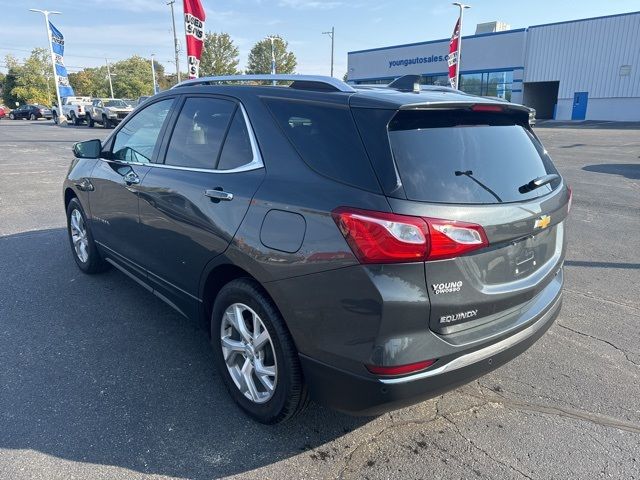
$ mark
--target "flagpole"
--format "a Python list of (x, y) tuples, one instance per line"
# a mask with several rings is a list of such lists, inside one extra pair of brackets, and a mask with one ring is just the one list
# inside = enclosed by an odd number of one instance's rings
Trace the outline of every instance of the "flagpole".
[(459, 18), (459, 29), (457, 49), (456, 57), (457, 55), (456, 72), (456, 88), (460, 91), (460, 85), (459, 81), (461, 60), (462, 31), (463, 21), (463, 13), (464, 9), (472, 8), (470, 6), (459, 2), (455, 2), (451, 4), (457, 6), (458, 6), (460, 11)]
[(62, 111), (62, 104), (60, 95), (59, 90), (59, 85), (55, 59), (54, 54), (52, 43), (52, 38), (51, 31), (49, 23), (49, 15), (60, 15), (62, 12), (53, 11), (49, 11), (37, 9), (29, 9), (30, 11), (38, 13), (42, 13), (44, 17), (47, 34), (49, 45), (49, 51), (53, 69), (55, 88), (58, 105), (58, 116), (59, 124), (62, 124), (66, 122), (66, 117), (63, 115), (61, 115)]
[(176, 30), (175, 17), (174, 12), (174, 8), (175, 0), (171, 0), (166, 4), (170, 6), (172, 19), (174, 40), (174, 51), (175, 57), (176, 71), (177, 83), (181, 83), (181, 77), (179, 63), (179, 45)]

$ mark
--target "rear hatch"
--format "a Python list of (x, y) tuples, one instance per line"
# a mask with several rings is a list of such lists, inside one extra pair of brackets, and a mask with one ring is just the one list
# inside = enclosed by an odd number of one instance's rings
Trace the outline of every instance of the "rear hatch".
[[(514, 314), (554, 279), (562, 263), (565, 243), (564, 221), (567, 214), (570, 195), (547, 153), (528, 126), (528, 112), (521, 107), (474, 104), (402, 109), (394, 113), (386, 125), (390, 155), (394, 162), (395, 187), (387, 196), (394, 213), (426, 218), (430, 233), (432, 254), (439, 241), (457, 235), (462, 247), (459, 252), (443, 253), (428, 258), (425, 264), (425, 275), (431, 302), (429, 325), (433, 331), (443, 334), (455, 332)], [(376, 115), (369, 110), (366, 114), (370, 122)], [(366, 116), (354, 109), (356, 119)], [(381, 183), (394, 184), (382, 178)], [(377, 168), (381, 177), (386, 173)]]

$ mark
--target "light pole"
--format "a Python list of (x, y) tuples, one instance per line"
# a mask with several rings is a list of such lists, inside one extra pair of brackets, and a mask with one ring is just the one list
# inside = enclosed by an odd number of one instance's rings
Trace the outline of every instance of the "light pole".
[(335, 27), (332, 27), (331, 31), (323, 32), (322, 33), (326, 35), (329, 35), (331, 39), (331, 77), (335, 76), (334, 75), (334, 43)]
[(458, 6), (460, 11), (459, 18), (459, 31), (457, 48), (456, 81), (456, 86), (459, 91), (460, 89), (460, 85), (459, 81), (461, 60), (462, 31), (463, 19), (463, 10), (471, 8), (471, 6), (459, 2), (455, 2), (451, 4), (457, 6)]
[[(266, 38), (269, 39), (271, 43), (271, 74), (274, 75), (276, 74), (276, 70), (275, 49), (274, 44), (275, 40), (279, 37), (274, 36), (270, 36)], [(276, 81), (274, 80), (273, 79), (272, 85), (276, 86)]]
[(152, 95), (154, 95), (157, 93), (156, 84), (156, 77), (154, 61), (155, 54), (151, 54), (151, 63), (152, 77), (153, 91)]
[(177, 83), (181, 83), (181, 78), (179, 62), (179, 46), (177, 37), (175, 20), (174, 9), (175, 0), (172, 0), (167, 2), (171, 9), (172, 22), (173, 28), (174, 43), (175, 63), (176, 67)]
[(112, 100), (114, 98), (114, 94), (112, 82), (112, 75), (110, 71), (110, 66), (107, 58), (105, 58), (105, 61), (107, 69), (108, 78), (110, 89), (111, 96)]
[(30, 11), (43, 14), (45, 22), (46, 29), (49, 46), (50, 56), (52, 64), (56, 94), (58, 105), (58, 114), (59, 124), (65, 123), (67, 118), (63, 115), (61, 115), (62, 109), (62, 104), (59, 91), (58, 75), (57, 75), (55, 58), (53, 50), (52, 42), (52, 38), (50, 26), (49, 21), (49, 15), (60, 15), (62, 12), (53, 11), (49, 11), (37, 9), (29, 9)]

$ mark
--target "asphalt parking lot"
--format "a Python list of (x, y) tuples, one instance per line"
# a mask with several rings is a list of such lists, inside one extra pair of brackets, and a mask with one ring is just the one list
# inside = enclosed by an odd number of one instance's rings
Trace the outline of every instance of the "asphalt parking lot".
[(73, 262), (66, 238), (61, 185), (70, 161), (72, 142), (106, 136), (110, 130), (55, 126), (50, 122), (0, 121), (0, 126), (0, 479), (27, 479), (274, 478), (426, 478), (577, 479), (610, 478), (640, 479), (640, 125), (603, 123), (542, 125), (536, 130), (574, 191), (573, 209), (568, 223), (570, 239), (563, 310), (554, 327), (526, 353), (486, 377), (436, 399), (376, 418), (353, 418), (313, 405), (305, 414), (282, 426), (268, 427), (250, 422), (232, 403), (214, 369), (205, 334), (117, 270), (91, 277), (81, 274)]

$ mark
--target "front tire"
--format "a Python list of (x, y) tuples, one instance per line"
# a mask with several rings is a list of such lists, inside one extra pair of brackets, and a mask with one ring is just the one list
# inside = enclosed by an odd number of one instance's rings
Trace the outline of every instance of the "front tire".
[(9, 114), (9, 119), (11, 120), (15, 120), (16, 118), (14, 114), (12, 113)]
[(83, 209), (77, 198), (70, 199), (67, 209), (67, 230), (73, 256), (76, 263), (83, 272), (89, 274), (99, 273), (107, 269), (109, 265), (99, 254)]
[(89, 113), (86, 114), (87, 123), (88, 127), (93, 128), (95, 125), (95, 123), (91, 117)]
[(107, 129), (111, 128), (111, 123), (109, 119), (108, 119), (106, 115), (104, 115), (103, 114), (102, 119), (103, 128)]
[(251, 279), (241, 278), (228, 283), (219, 293), (215, 301), (211, 318), (211, 338), (214, 351), (214, 360), (230, 395), (245, 413), (260, 423), (275, 424), (290, 419), (304, 409), (308, 403), (308, 394), (303, 378), (297, 351), (283, 318), (271, 300), (257, 283)]
[(53, 112), (52, 116), (54, 123), (54, 124), (58, 125), (59, 123), (59, 118), (57, 113), (55, 112)]

